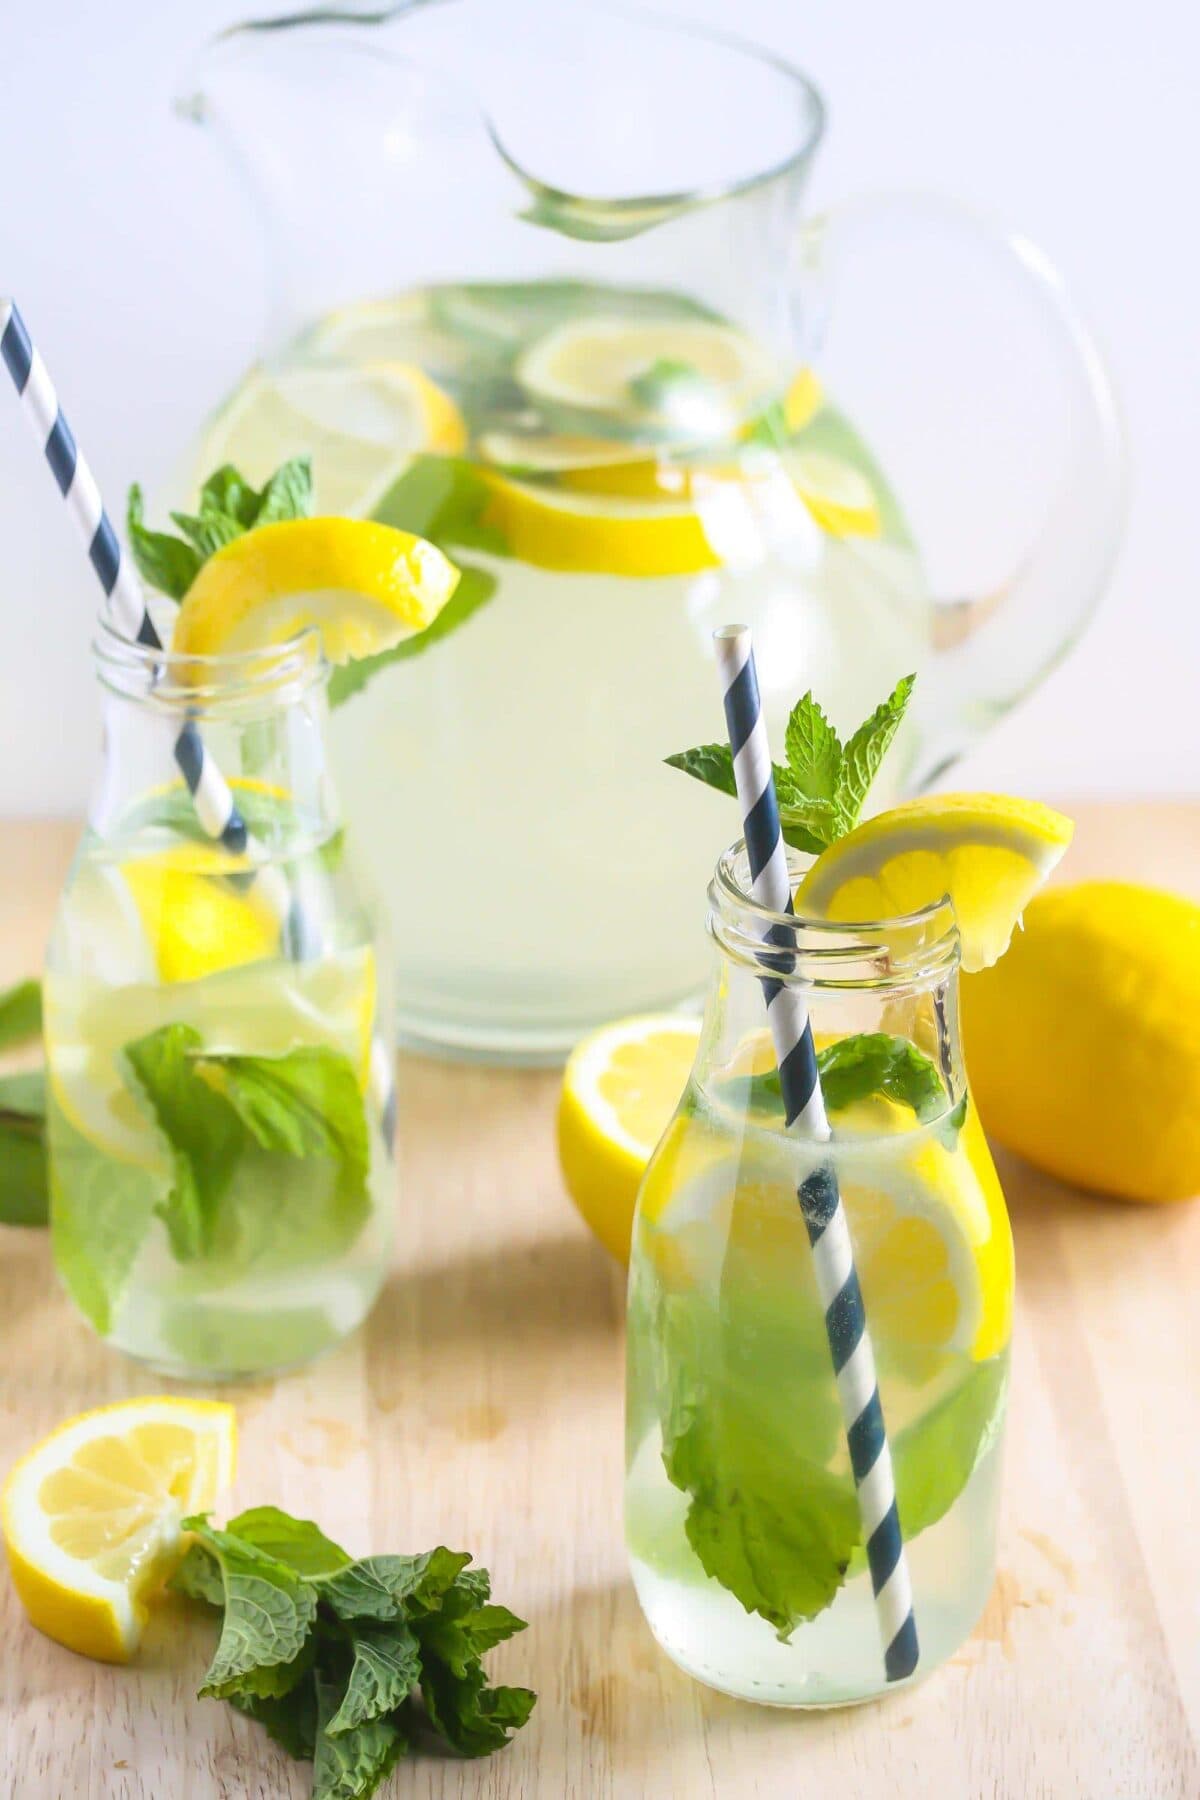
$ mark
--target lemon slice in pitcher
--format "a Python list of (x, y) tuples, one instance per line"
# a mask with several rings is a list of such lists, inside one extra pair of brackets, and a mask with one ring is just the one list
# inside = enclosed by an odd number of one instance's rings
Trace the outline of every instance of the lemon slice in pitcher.
[(70, 1418), (21, 1459), (9, 1474), (2, 1496), (3, 1530), (13, 1582), (32, 1623), (52, 1639), (81, 1654), (106, 1661), (125, 1662), (136, 1649), (146, 1617), (145, 1599), (176, 1563), (181, 1549), (180, 1520), (193, 1512), (208, 1510), (233, 1477), (236, 1415), (229, 1404), (175, 1397), (129, 1400)]
[(250, 652), (282, 644), (309, 627), (318, 629), (328, 661), (338, 663), (382, 652), (430, 624), (458, 585), (458, 571), (437, 547), (419, 537), (373, 521), (341, 518), (306, 518), (264, 525), (233, 539), (203, 565), (183, 599), (175, 624), (171, 650), (183, 658)]
[(961, 940), (962, 966), (967, 973), (988, 967), (1004, 954), (1024, 908), (1064, 854), (1074, 832), (1071, 820), (1041, 803), (994, 793), (936, 795), (910, 801), (864, 822), (822, 852), (801, 883), (796, 896), (796, 911), (847, 923), (899, 917), (948, 897), (952, 901)]
[(198, 476), (231, 461), (253, 482), (264, 483), (281, 463), (302, 453), (313, 458), (315, 508), (323, 513), (368, 515), (418, 452), (458, 453), (467, 443), (463, 419), (450, 397), (414, 364), (380, 358), (365, 365), (339, 361), (303, 363), (258, 369), (211, 423), (195, 460)]
[(516, 378), (546, 413), (588, 413), (604, 417), (617, 427), (642, 427), (649, 421), (671, 434), (697, 435), (706, 441), (732, 434), (767, 402), (778, 383), (778, 372), (768, 355), (736, 328), (714, 322), (691, 320), (637, 323), (627, 319), (594, 317), (562, 325), (534, 342), (516, 361)]

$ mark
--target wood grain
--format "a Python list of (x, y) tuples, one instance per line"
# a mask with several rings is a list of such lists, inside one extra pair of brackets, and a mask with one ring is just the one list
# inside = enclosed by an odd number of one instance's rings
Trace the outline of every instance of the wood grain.
[[(687, 1681), (656, 1651), (627, 1582), (621, 1537), (621, 1292), (615, 1271), (576, 1221), (560, 1187), (551, 1140), (556, 1077), (405, 1061), (397, 1255), (384, 1295), (364, 1332), (303, 1374), (236, 1390), (243, 1438), (235, 1504), (269, 1500), (312, 1516), (355, 1550), (464, 1545), (492, 1569), (498, 1594), (532, 1623), (495, 1657), (499, 1671), (539, 1689), (540, 1707), (512, 1748), (484, 1763), (402, 1765), (388, 1792), (414, 1800), (837, 1795), (839, 1799), (1194, 1800), (1200, 1793), (1200, 1451), (1196, 1435), (1200, 1376), (1200, 1206), (1142, 1210), (1080, 1196), (1006, 1157), (1001, 1163), (1018, 1242), (1019, 1294), (1000, 1572), (981, 1626), (953, 1662), (918, 1689), (854, 1710), (797, 1716), (736, 1704)], [(15, 1800), (267, 1800), (308, 1794), (308, 1775), (223, 1704), (195, 1700), (211, 1630), (174, 1607), (158, 1616), (139, 1664), (125, 1671), (88, 1664), (35, 1635), (1, 1579), (0, 1787)], [(44, 1232), (0, 1232), (0, 1463), (73, 1410), (146, 1389), (149, 1378), (100, 1345), (57, 1293)], [(1068, 875), (1101, 871), (1163, 881), (1200, 894), (1200, 805), (1083, 806)], [(3, 828), (7, 877), (0, 895), (0, 984), (36, 966), (74, 834), (67, 825), (26, 822)]]

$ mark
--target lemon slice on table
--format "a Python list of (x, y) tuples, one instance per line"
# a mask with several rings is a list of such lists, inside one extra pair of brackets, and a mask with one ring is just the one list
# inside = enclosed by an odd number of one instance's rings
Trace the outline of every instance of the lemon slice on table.
[(256, 370), (209, 426), (196, 457), (197, 486), (214, 467), (233, 462), (253, 483), (264, 484), (281, 463), (299, 454), (313, 457), (315, 509), (327, 514), (369, 514), (418, 452), (458, 453), (466, 444), (466, 428), (455, 403), (414, 364), (380, 359), (365, 366), (340, 361), (304, 363)]
[(172, 1568), (181, 1550), (179, 1520), (191, 1513), (209, 1509), (232, 1478), (235, 1458), (235, 1413), (229, 1404), (164, 1396), (130, 1400), (91, 1411), (66, 1421), (17, 1463), (6, 1480), (0, 1510), (12, 1579), (32, 1623), (48, 1636), (78, 1653), (105, 1661), (126, 1662), (137, 1647), (146, 1616), (145, 1599)]
[(204, 564), (184, 596), (175, 624), (171, 650), (183, 658), (253, 651), (280, 645), (310, 626), (319, 629), (327, 659), (335, 664), (381, 652), (430, 625), (457, 585), (458, 572), (440, 550), (422, 538), (372, 521), (342, 518), (308, 518), (268, 524), (233, 539)]
[(961, 940), (962, 967), (969, 972), (991, 966), (1005, 952), (1024, 908), (1064, 854), (1075, 829), (1067, 817), (1040, 803), (1001, 794), (941, 794), (910, 801), (866, 821), (822, 852), (801, 883), (796, 896), (797, 912), (849, 923), (898, 917), (948, 897), (953, 904)]
[(564, 1182), (577, 1209), (604, 1246), (623, 1263), (629, 1259), (634, 1204), (645, 1168), (684, 1090), (699, 1042), (700, 1020), (668, 1015), (650, 1015), (621, 1020), (590, 1035), (577, 1046), (566, 1064), (558, 1112), (558, 1148)]

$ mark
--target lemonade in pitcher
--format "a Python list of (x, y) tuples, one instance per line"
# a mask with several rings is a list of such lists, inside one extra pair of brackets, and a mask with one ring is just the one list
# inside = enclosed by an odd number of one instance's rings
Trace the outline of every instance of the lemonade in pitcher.
[[(598, 1019), (621, 1010), (675, 1003), (699, 988), (704, 965), (679, 916), (720, 845), (719, 811), (662, 765), (676, 745), (703, 735), (711, 713), (711, 630), (732, 614), (753, 623), (773, 685), (766, 704), (775, 715), (804, 679), (831, 696), (834, 713), (854, 716), (924, 655), (931, 612), (920, 564), (896, 502), (871, 454), (812, 373), (785, 367), (749, 334), (682, 292), (550, 279), (523, 283), (444, 285), (343, 309), (319, 321), (244, 383), (210, 424), (196, 453), (192, 486), (224, 461), (261, 480), (287, 455), (312, 454), (317, 512), (359, 512), (432, 538), (463, 571), (457, 594), (432, 627), (388, 655), (334, 674), (332, 744), (349, 816), (394, 924), (402, 1027), (409, 1036), (468, 1049), (555, 1054)], [(905, 735), (887, 773), (893, 795), (905, 784), (916, 738)]]

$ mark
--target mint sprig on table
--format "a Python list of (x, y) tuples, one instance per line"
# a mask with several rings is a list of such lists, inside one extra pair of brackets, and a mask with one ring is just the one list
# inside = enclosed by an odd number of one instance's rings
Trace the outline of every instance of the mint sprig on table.
[[(791, 711), (785, 735), (786, 764), (773, 764), (782, 833), (788, 845), (815, 856), (857, 825), (870, 787), (902, 721), (915, 683), (915, 674), (902, 677), (891, 693), (843, 744), (810, 690)], [(727, 795), (737, 795), (729, 745), (711, 742), (667, 757), (667, 763)]]
[(175, 1590), (223, 1612), (219, 1643), (199, 1694), (224, 1699), (259, 1722), (292, 1757), (313, 1761), (313, 1800), (358, 1800), (373, 1793), (404, 1754), (425, 1745), (476, 1758), (502, 1748), (529, 1717), (537, 1697), (525, 1688), (489, 1685), (481, 1660), (491, 1648), (525, 1628), (524, 1621), (491, 1600), (488, 1573), (468, 1566), (471, 1556), (439, 1547), (422, 1555), (382, 1555), (355, 1560), (311, 1523), (268, 1506), (241, 1513), (221, 1531), (201, 1515), (182, 1522), (196, 1536), (170, 1583)]

